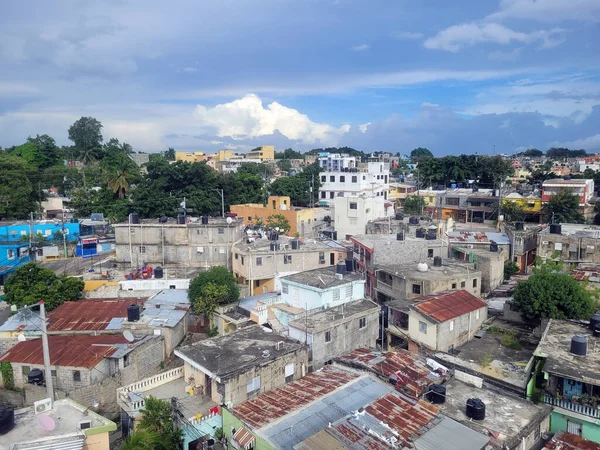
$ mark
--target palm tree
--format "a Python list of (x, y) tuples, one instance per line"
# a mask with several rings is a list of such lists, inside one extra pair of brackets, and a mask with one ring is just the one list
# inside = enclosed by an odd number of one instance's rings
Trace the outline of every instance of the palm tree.
[(168, 450), (170, 447), (170, 442), (158, 433), (147, 429), (140, 429), (130, 434), (125, 442), (121, 447), (121, 450)]
[(131, 180), (132, 182), (138, 176), (137, 167), (133, 161), (127, 155), (123, 154), (117, 157), (114, 165), (108, 168), (107, 173), (107, 185), (114, 193), (118, 195), (119, 199), (123, 199), (129, 190)]

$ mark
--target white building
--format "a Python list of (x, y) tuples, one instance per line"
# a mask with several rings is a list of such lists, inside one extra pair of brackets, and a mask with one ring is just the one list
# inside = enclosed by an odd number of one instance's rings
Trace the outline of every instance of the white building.
[(363, 164), (358, 164), (355, 157), (343, 154), (322, 153), (319, 157), (319, 165), (325, 171), (321, 173), (321, 186), (319, 190), (320, 203), (325, 206), (329, 206), (333, 204), (336, 197), (356, 196), (362, 193), (370, 193), (374, 196), (387, 199), (389, 188), (389, 164), (381, 161), (371, 160)]
[(346, 239), (352, 235), (361, 235), (366, 233), (366, 226), (369, 221), (381, 218), (390, 217), (394, 215), (394, 210), (392, 202), (388, 201), (383, 197), (363, 193), (356, 196), (339, 196), (334, 199), (334, 225), (338, 235), (339, 239)]

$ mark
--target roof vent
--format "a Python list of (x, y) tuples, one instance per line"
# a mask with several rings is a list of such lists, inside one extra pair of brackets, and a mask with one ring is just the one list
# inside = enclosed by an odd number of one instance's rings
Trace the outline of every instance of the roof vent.
[(571, 344), (570, 349), (571, 353), (581, 356), (585, 356), (587, 353), (587, 347), (588, 341), (586, 336), (573, 336), (571, 340)]
[(268, 358), (270, 356), (270, 352), (268, 350), (264, 350), (262, 353), (262, 355), (264, 358)]

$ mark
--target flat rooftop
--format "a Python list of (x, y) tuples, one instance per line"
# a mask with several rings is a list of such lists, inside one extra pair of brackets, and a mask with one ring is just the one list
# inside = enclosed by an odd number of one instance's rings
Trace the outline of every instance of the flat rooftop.
[(289, 325), (294, 328), (307, 331), (313, 333), (330, 328), (338, 321), (356, 316), (363, 315), (366, 313), (379, 313), (381, 307), (370, 300), (363, 299), (351, 302), (308, 315), (308, 317), (295, 320), (290, 322)]
[[(78, 431), (80, 421), (86, 420), (91, 421), (91, 429), (103, 428), (106, 432), (115, 431), (117, 427), (115, 423), (69, 399), (55, 401), (51, 410), (43, 414), (35, 414), (33, 407), (23, 409), (15, 411), (15, 426), (11, 431), (3, 435), (0, 441), (0, 450), (21, 449), (21, 444), (30, 443), (42, 439), (46, 442), (53, 442), (55, 437), (58, 446), (52, 448), (60, 448), (68, 442), (74, 442), (81, 441), (83, 447), (84, 431)], [(46, 432), (41, 425), (42, 421), (49, 423), (54, 423), (54, 429)], [(12, 447), (13, 443), (17, 446)]]
[(473, 269), (473, 264), (458, 262), (452, 262), (449, 260), (443, 260), (442, 266), (435, 266), (428, 261), (428, 269), (424, 272), (417, 270), (417, 262), (377, 265), (377, 268), (382, 270), (392, 275), (410, 279), (435, 280), (445, 280), (465, 276), (481, 275), (481, 272)]
[(325, 289), (336, 286), (340, 286), (363, 279), (363, 275), (355, 271), (343, 274), (342, 279), (336, 276), (336, 266), (326, 266), (328, 267), (319, 268), (281, 277), (281, 281), (287, 281), (300, 284), (322, 289)]
[[(311, 251), (331, 251), (332, 248), (337, 248), (344, 249), (337, 244), (334, 246), (327, 244), (332, 241), (322, 241), (311, 239), (301, 239), (300, 244), (298, 249), (291, 249), (291, 242), (294, 238), (280, 235), (276, 242), (280, 244), (280, 250), (275, 251), (278, 253), (284, 252), (288, 254)], [(273, 254), (274, 252), (270, 248), (271, 241), (265, 237), (261, 238), (257, 238), (252, 242), (249, 243), (245, 240), (234, 245), (233, 249), (242, 252), (262, 253)]]
[[(539, 406), (532, 403), (512, 396), (508, 396), (489, 389), (481, 389), (469, 384), (454, 379), (446, 383), (446, 402), (440, 406), (442, 413), (474, 430), (486, 435), (493, 433), (497, 438), (490, 437), (491, 440), (502, 444), (508, 441), (512, 442), (511, 449), (518, 443), (521, 431), (529, 425), (540, 420), (551, 412), (552, 408), (546, 405)], [(466, 401), (472, 398), (482, 399), (486, 408), (484, 420), (478, 421), (472, 420), (466, 416)]]
[[(543, 371), (597, 385), (600, 385), (600, 354), (594, 350), (600, 343), (600, 338), (593, 336), (589, 325), (568, 321), (551, 319), (546, 328), (535, 352), (535, 356), (546, 358)], [(570, 352), (571, 338), (575, 336), (586, 336), (588, 341), (588, 350), (587, 355), (583, 356), (576, 355)]]
[(159, 222), (159, 219), (140, 219), (140, 224), (130, 224), (128, 221), (112, 225), (115, 227), (127, 227), (154, 226), (161, 227), (159, 226), (180, 227), (184, 228), (187, 227), (199, 227), (203, 226), (220, 227), (235, 227), (243, 224), (243, 219), (239, 218), (233, 217), (231, 223), (226, 222), (228, 218), (216, 217), (209, 217), (208, 224), (201, 224), (201, 217), (186, 216), (187, 223), (178, 225), (176, 217), (168, 217), (166, 222)]
[(541, 230), (540, 234), (546, 235), (549, 237), (558, 237), (562, 236), (567, 237), (571, 236), (579, 238), (600, 238), (600, 227), (590, 225), (582, 224), (561, 224), (561, 234), (550, 234), (550, 227), (546, 227)]
[[(275, 360), (284, 355), (300, 350), (304, 345), (292, 339), (278, 334), (267, 328), (258, 325), (247, 327), (226, 335), (200, 341), (184, 347), (180, 347), (175, 350), (176, 355), (187, 361), (191, 362), (200, 369), (211, 373), (220, 382), (238, 374), (242, 373), (251, 368)], [(279, 341), (283, 343), (278, 350), (276, 346)], [(263, 352), (267, 352), (268, 356), (264, 356)]]
[(156, 398), (170, 401), (172, 397), (176, 397), (179, 409), (188, 420), (199, 414), (207, 415), (209, 410), (218, 405), (210, 397), (203, 395), (191, 395), (185, 390), (190, 386), (183, 376), (148, 390), (143, 393), (143, 397), (147, 398), (151, 396)]
[[(396, 250), (402, 247), (406, 242), (415, 243), (421, 243), (425, 246), (432, 247), (438, 247), (444, 245), (443, 241), (439, 239), (432, 240), (428, 240), (424, 238), (417, 238), (411, 235), (405, 235), (405, 241), (398, 241), (396, 238), (396, 234), (366, 234), (364, 235), (353, 235), (351, 238), (352, 241), (356, 241), (365, 246), (373, 250), (392, 247)], [(426, 223), (422, 225), (426, 228)]]
[(482, 244), (489, 244), (493, 241), (500, 245), (508, 245), (510, 242), (508, 235), (504, 233), (485, 231), (454, 231), (452, 232), (448, 232), (448, 239), (450, 243)]
[(152, 297), (147, 300), (145, 305), (147, 308), (153, 306), (159, 305), (163, 305), (183, 308), (188, 310), (190, 306), (190, 302), (188, 298), (188, 289), (166, 289), (161, 291)]

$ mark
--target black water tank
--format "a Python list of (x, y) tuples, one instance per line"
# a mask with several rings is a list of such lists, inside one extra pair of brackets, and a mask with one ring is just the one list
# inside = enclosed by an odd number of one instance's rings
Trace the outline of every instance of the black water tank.
[(161, 216), (163, 217), (159, 218), (159, 223), (167, 223), (168, 221), (168, 217), (166, 216)]
[(428, 240), (436, 240), (437, 238), (437, 234), (436, 230), (428, 230), (425, 236), (425, 239)]
[(434, 264), (432, 264), (436, 267), (441, 267), (442, 265), (442, 258), (439, 256), (435, 256), (434, 259)]
[(419, 218), (414, 216), (411, 216), (409, 219), (409, 223), (414, 225), (419, 224)]
[(279, 233), (276, 231), (272, 231), (271, 236), (271, 240), (276, 241), (279, 239)]
[(567, 175), (562, 178), (565, 180), (571, 180), (571, 176), (569, 175)]
[(474, 193), (478, 192), (479, 188), (478, 190), (478, 187), (474, 186), (472, 188), (472, 192)]
[(201, 219), (201, 224), (204, 225), (208, 225), (209, 222), (208, 217), (209, 216), (202, 216)]
[(0, 407), (0, 435), (5, 434), (12, 430), (15, 424), (14, 417), (14, 408), (8, 406)]
[(185, 224), (186, 222), (186, 216), (182, 214), (181, 214), (177, 216), (177, 224)]
[(337, 231), (333, 231), (332, 235), (332, 239), (335, 241), (337, 241)]
[(600, 337), (600, 325), (597, 325), (593, 330), (593, 336), (596, 337)]
[(297, 250), (299, 247), (299, 240), (295, 239), (294, 238), (291, 242), (291, 247), (293, 250)]
[(520, 231), (524, 230), (524, 222), (515, 222), (515, 228), (516, 230), (520, 230)]
[(467, 400), (466, 407), (466, 413), (467, 417), (476, 420), (483, 420), (485, 417), (485, 403), (481, 400), (476, 398), (472, 398)]
[(346, 272), (350, 273), (353, 272), (354, 268), (354, 259), (352, 258), (346, 258), (345, 261)]
[(435, 385), (435, 384), (431, 386), (430, 390), (427, 395), (427, 399), (434, 404), (441, 404), (445, 403), (446, 395), (446, 387), (442, 385)]
[(30, 371), (28, 375), (28, 383), (30, 384), (39, 385), (43, 385), (44, 383), (44, 373), (39, 369), (35, 368)]
[(162, 279), (163, 277), (163, 268), (159, 266), (154, 269), (154, 277), (157, 279)]
[(587, 349), (588, 341), (586, 336), (573, 336), (571, 340), (570, 350), (573, 354), (581, 356), (587, 355)]
[(404, 234), (403, 232), (399, 232), (398, 234), (397, 232), (397, 240), (399, 241), (403, 241), (404, 239)]
[(550, 224), (550, 234), (561, 234), (562, 230), (561, 224), (552, 223), (554, 224)]
[(275, 251), (276, 249), (276, 244), (277, 246), (276, 242), (272, 241), (270, 243), (270, 251)]
[(490, 251), (493, 252), (498, 252), (499, 248), (497, 243), (494, 241), (490, 241)]
[(416, 231), (416, 238), (423, 238), (425, 237), (425, 233), (424, 229), (420, 228), (419, 227)]
[(596, 328), (600, 325), (600, 314), (595, 314), (591, 317), (590, 322), (590, 327), (592, 330)]
[(127, 311), (127, 320), (130, 322), (134, 322), (139, 320), (140, 316), (140, 309), (139, 305), (131, 304), (133, 305), (128, 306)]
[(395, 220), (399, 220), (402, 221), (404, 217), (402, 213), (396, 213), (395, 216)]
[(336, 266), (336, 273), (338, 274), (342, 274), (342, 275), (346, 274), (346, 266), (345, 262), (338, 262)]
[(131, 224), (138, 224), (140, 223), (139, 214), (137, 213), (132, 213), (129, 215), (130, 223)]

